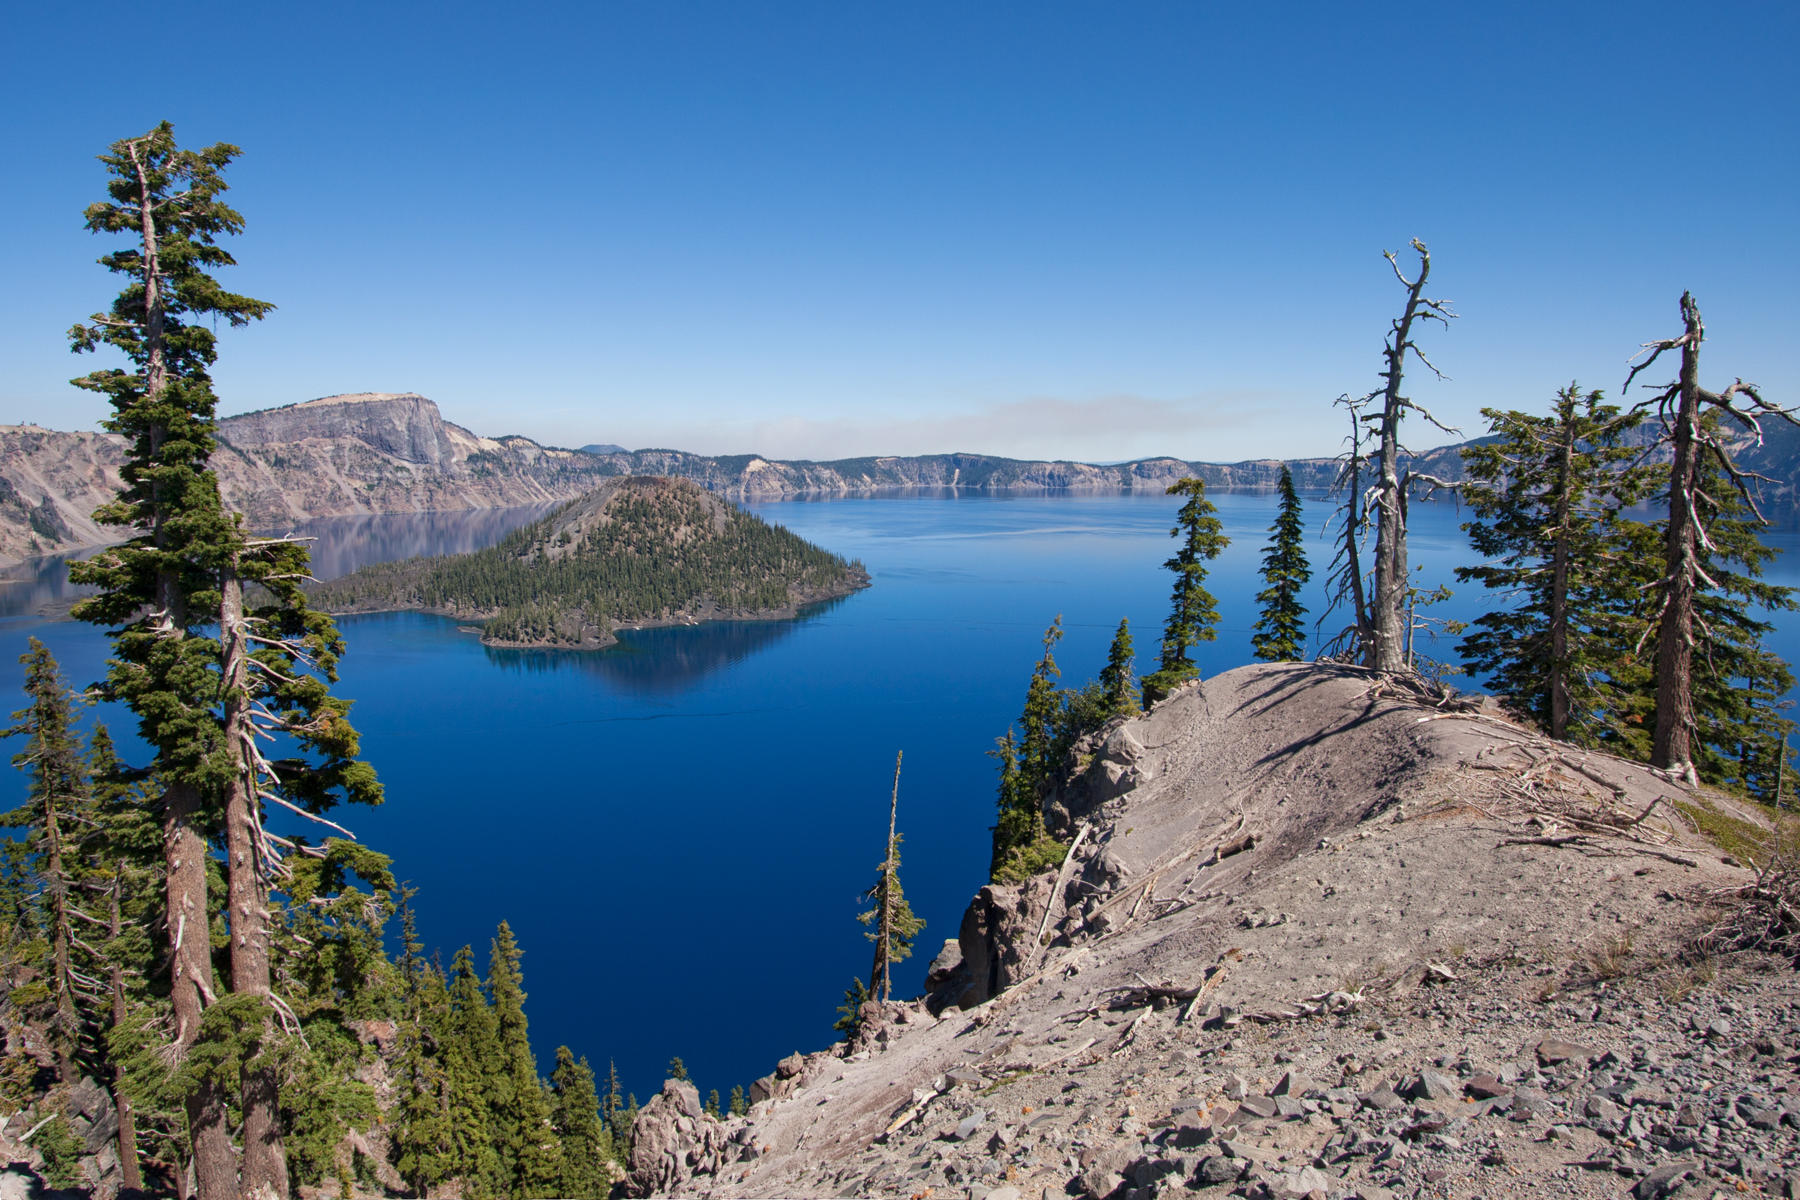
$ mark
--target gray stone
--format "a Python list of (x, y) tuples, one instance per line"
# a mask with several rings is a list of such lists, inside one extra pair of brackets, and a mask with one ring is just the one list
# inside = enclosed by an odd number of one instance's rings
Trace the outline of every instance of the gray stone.
[(1512, 1089), (1495, 1076), (1486, 1074), (1473, 1077), (1463, 1085), (1466, 1092), (1477, 1099), (1489, 1099), (1511, 1094)]
[(1409, 1090), (1413, 1098), (1437, 1101), (1455, 1100), (1460, 1095), (1461, 1089), (1453, 1078), (1434, 1070), (1427, 1069), (1421, 1071)]
[(1186, 1149), (1200, 1146), (1212, 1139), (1213, 1131), (1211, 1127), (1203, 1123), (1194, 1114), (1188, 1113), (1178, 1119), (1173, 1127), (1171, 1141), (1176, 1147)]
[[(1290, 1096), (1283, 1095), (1275, 1098), (1277, 1114), (1282, 1120), (1293, 1120), (1307, 1115), (1309, 1111), (1308, 1102), (1302, 1101)], [(1313, 1104), (1311, 1109), (1316, 1110), (1317, 1106)]]
[(1662, 1164), (1652, 1169), (1633, 1186), (1632, 1193), (1636, 1200), (1662, 1200), (1672, 1194), (1689, 1175), (1699, 1176), (1699, 1165), (1692, 1161), (1675, 1161)]
[(944, 1078), (949, 1086), (961, 1085), (978, 1086), (982, 1085), (986, 1082), (985, 1078), (980, 1072), (968, 1067), (957, 1067), (946, 1072)]
[(985, 1110), (976, 1109), (963, 1119), (957, 1126), (953, 1135), (956, 1141), (966, 1141), (972, 1137), (986, 1121), (988, 1115)]
[(1581, 1045), (1556, 1039), (1546, 1039), (1539, 1042), (1535, 1049), (1536, 1055), (1540, 1064), (1546, 1066), (1555, 1066), (1572, 1060), (1585, 1064), (1595, 1056), (1595, 1052)]
[(779, 1079), (791, 1079), (798, 1075), (805, 1065), (804, 1057), (797, 1052), (782, 1059), (777, 1065), (776, 1074)]
[(1284, 1074), (1271, 1091), (1271, 1095), (1275, 1097), (1291, 1096), (1298, 1098), (1311, 1089), (1311, 1083), (1290, 1070)]
[(1240, 1177), (1244, 1168), (1244, 1160), (1230, 1158), (1223, 1155), (1214, 1155), (1203, 1160), (1193, 1177), (1194, 1183), (1203, 1186), (1213, 1186), (1235, 1181)]
[(1389, 1111), (1402, 1107), (1405, 1101), (1387, 1084), (1383, 1084), (1360, 1096), (1359, 1101), (1363, 1107), (1380, 1111)]
[(1279, 1108), (1275, 1100), (1262, 1096), (1247, 1096), (1240, 1101), (1238, 1113), (1262, 1119), (1274, 1118), (1279, 1114)]
[(1023, 1200), (1023, 1194), (1020, 1189), (1012, 1185), (1008, 1184), (993, 1189), (985, 1193), (984, 1200)]

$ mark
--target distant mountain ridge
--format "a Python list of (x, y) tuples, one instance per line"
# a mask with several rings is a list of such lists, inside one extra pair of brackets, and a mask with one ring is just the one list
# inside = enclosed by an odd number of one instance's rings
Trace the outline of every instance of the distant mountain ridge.
[[(314, 517), (495, 508), (572, 500), (607, 478), (631, 475), (685, 476), (730, 499), (755, 500), (921, 488), (963, 488), (979, 490), (1159, 491), (1180, 478), (1195, 474), (1214, 488), (1263, 489), (1274, 487), (1284, 459), (1215, 463), (1156, 457), (1105, 466), (1067, 461), (1035, 461), (969, 453), (851, 458), (824, 462), (774, 460), (755, 455), (709, 456), (662, 448), (627, 451), (599, 444), (580, 450), (547, 447), (523, 436), (484, 437), (443, 419), (435, 403), (415, 393), (352, 393), (222, 419), (214, 462), (227, 503), (258, 529), (275, 530)], [(105, 544), (124, 535), (93, 523), (90, 514), (117, 493), (125, 443), (111, 434), (54, 431), (30, 425), (0, 427), (0, 559), (11, 560)], [(1744, 464), (1776, 481), (1764, 488), (1773, 508), (1792, 503), (1800, 470), (1800, 431), (1773, 423), (1765, 446), (1743, 451)], [(1333, 458), (1285, 459), (1301, 489), (1326, 490), (1338, 471)], [(1462, 477), (1459, 444), (1421, 453), (1411, 465), (1449, 480)]]

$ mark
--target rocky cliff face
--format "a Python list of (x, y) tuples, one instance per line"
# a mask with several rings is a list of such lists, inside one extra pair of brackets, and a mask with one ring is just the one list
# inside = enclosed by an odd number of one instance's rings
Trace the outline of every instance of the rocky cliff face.
[(828, 1050), (790, 1056), (753, 1088), (749, 1115), (720, 1121), (645, 1109), (646, 1154), (633, 1160), (636, 1194), (699, 1196), (961, 1195), (994, 1200), (1063, 1196), (1133, 1200), (1230, 1195), (1267, 1200), (1448, 1195), (1698, 1197), (1800, 1187), (1800, 980), (1785, 961), (1753, 955), (1692, 966), (1681, 955), (1717, 898), (1753, 875), (1698, 834), (1691, 816), (1707, 806), (1755, 819), (1727, 798), (1689, 793), (1636, 764), (1557, 746), (1484, 710), (1446, 708), (1424, 693), (1352, 668), (1286, 663), (1243, 668), (1182, 689), (1148, 716), (1115, 724), (1084, 746), (1048, 814), (1078, 845), (1063, 868), (1020, 885), (983, 887), (916, 1002), (866, 1006), (857, 1036)]
[[(485, 438), (444, 420), (432, 401), (409, 393), (336, 396), (221, 420), (214, 464), (226, 502), (259, 528), (270, 529), (314, 517), (492, 508), (555, 502), (574, 498), (617, 469), (582, 452), (546, 448), (524, 437)], [(108, 434), (64, 433), (26, 426), (0, 428), (0, 558), (10, 560), (117, 541), (123, 532), (95, 525), (90, 514), (117, 493), (124, 441)]]

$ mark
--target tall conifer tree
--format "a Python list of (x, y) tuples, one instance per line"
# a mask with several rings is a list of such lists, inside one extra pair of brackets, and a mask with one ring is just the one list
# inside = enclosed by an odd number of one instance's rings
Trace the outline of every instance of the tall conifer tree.
[(488, 988), (493, 1001), (499, 1055), (494, 1130), (503, 1170), (509, 1180), (509, 1193), (519, 1199), (546, 1195), (554, 1188), (559, 1171), (551, 1127), (550, 1102), (538, 1074), (529, 1041), (524, 1005), (526, 997), (520, 963), (523, 954), (506, 922), (501, 921), (492, 944)]
[(607, 1138), (599, 1116), (599, 1104), (593, 1072), (585, 1058), (577, 1061), (567, 1046), (558, 1046), (551, 1082), (554, 1103), (552, 1120), (557, 1141), (560, 1147), (560, 1171), (555, 1191), (558, 1196), (574, 1198), (605, 1197), (610, 1189), (610, 1180), (604, 1163), (608, 1156)]
[(1139, 693), (1133, 673), (1133, 647), (1127, 619), (1122, 618), (1109, 648), (1108, 661), (1100, 673), (1099, 680), (1105, 717), (1132, 714), (1139, 710)]
[(1463, 657), (1555, 738), (1595, 745), (1611, 725), (1609, 672), (1625, 649), (1618, 642), (1617, 613), (1636, 605), (1630, 549), (1622, 539), (1616, 513), (1641, 499), (1648, 481), (1644, 472), (1626, 469), (1639, 452), (1622, 441), (1637, 419), (1603, 403), (1601, 393), (1572, 384), (1558, 393), (1549, 416), (1485, 409), (1491, 436), (1463, 450), (1468, 478), (1463, 490), (1474, 518), (1463, 526), (1482, 565), (1455, 569), (1458, 580), (1479, 582), (1509, 600), (1484, 612), (1461, 643)]
[(1303, 618), (1308, 611), (1299, 599), (1311, 572), (1305, 552), (1301, 503), (1295, 490), (1290, 469), (1283, 464), (1278, 484), (1279, 509), (1275, 523), (1271, 527), (1271, 539), (1263, 560), (1261, 574), (1266, 586), (1256, 597), (1262, 609), (1251, 640), (1256, 658), (1266, 661), (1287, 661), (1301, 658), (1305, 641)]
[(1178, 551), (1163, 565), (1176, 575), (1171, 601), (1171, 613), (1165, 625), (1158, 671), (1142, 679), (1146, 705), (1164, 698), (1182, 682), (1198, 677), (1198, 669), (1187, 654), (1197, 643), (1214, 641), (1219, 617), (1214, 596), (1204, 587), (1208, 562), (1218, 557), (1229, 544), (1212, 503), (1206, 499), (1203, 480), (1189, 477), (1167, 487), (1167, 494), (1186, 496), (1170, 536), (1182, 539)]

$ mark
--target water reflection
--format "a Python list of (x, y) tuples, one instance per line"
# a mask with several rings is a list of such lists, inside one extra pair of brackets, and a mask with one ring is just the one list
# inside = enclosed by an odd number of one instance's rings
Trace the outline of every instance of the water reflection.
[(97, 552), (98, 548), (85, 548), (57, 555), (28, 559), (0, 570), (0, 617), (34, 616), (56, 618), (66, 617), (70, 606), (78, 599), (94, 594), (95, 589), (70, 583), (68, 576), (68, 563), (86, 558)]
[(283, 531), (313, 537), (312, 552), (313, 575), (321, 580), (334, 579), (373, 564), (417, 557), (467, 553), (492, 545), (508, 534), (552, 510), (553, 503), (510, 508), (316, 518)]
[(545, 650), (485, 647), (489, 662), (510, 673), (535, 674), (573, 671), (602, 678), (612, 690), (641, 698), (667, 697), (686, 692), (710, 674), (736, 664), (771, 647), (848, 599), (842, 597), (809, 606), (793, 619), (757, 621), (719, 621), (690, 626), (673, 626), (621, 632), (619, 644), (602, 651)]

